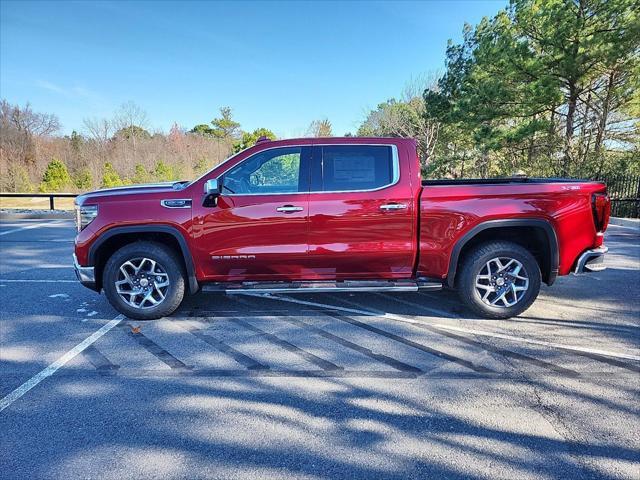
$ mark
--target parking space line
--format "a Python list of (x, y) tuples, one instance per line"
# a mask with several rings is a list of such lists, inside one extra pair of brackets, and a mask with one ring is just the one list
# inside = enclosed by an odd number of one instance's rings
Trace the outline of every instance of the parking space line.
[(47, 279), (0, 279), (0, 283), (78, 283), (78, 280), (71, 280), (63, 279), (59, 280)]
[[(332, 333), (309, 323), (289, 315), (284, 315), (277, 318), (310, 331), (340, 345), (360, 353), (366, 356), (400, 371), (414, 372), (420, 374), (425, 372), (421, 369), (382, 354), (376, 353), (371, 350)], [(239, 303), (246, 305), (252, 309), (254, 313), (252, 302), (235, 295), (234, 300)], [(306, 310), (306, 312), (319, 313), (323, 316), (327, 316), (325, 312), (319, 312), (316, 310)], [(291, 311), (285, 311), (287, 314)], [(305, 313), (305, 310), (300, 311)]]
[[(433, 328), (469, 334), (503, 339), (516, 342), (525, 343), (559, 349), (569, 351), (576, 354), (587, 354), (594, 355), (594, 358), (606, 357), (636, 361), (640, 361), (640, 356), (636, 355), (570, 345), (561, 344), (511, 335), (492, 332), (487, 331), (434, 323), (428, 324)], [(377, 313), (370, 311), (301, 300), (281, 295), (259, 294), (242, 294), (246, 295), (292, 303), (334, 310), (338, 310), (354, 314), (366, 316), (380, 317), (395, 320), (414, 325), (420, 325), (425, 323), (399, 315), (381, 312)]]
[(582, 352), (571, 350), (572, 353), (576, 355), (582, 356), (617, 367), (629, 370), (633, 372), (640, 373), (640, 365), (629, 364), (613, 358), (608, 358), (600, 354), (593, 353), (586, 351), (582, 351)]
[(128, 322), (120, 325), (120, 328), (127, 331), (127, 335), (134, 339), (136, 342), (161, 361), (173, 369), (190, 369), (194, 367), (188, 366), (147, 337), (139, 330), (134, 333), (132, 325)]
[(281, 347), (282, 348), (303, 358), (307, 361), (316, 365), (324, 370), (332, 371), (335, 370), (344, 370), (344, 368), (304, 350), (297, 346), (270, 333), (263, 330), (244, 320), (237, 318), (229, 318), (227, 320), (257, 333), (272, 343)]
[(125, 317), (122, 315), (118, 315), (84, 340), (63, 355), (57, 360), (35, 375), (0, 400), (0, 413), (10, 405), (44, 380), (49, 377), (71, 360), (120, 323)]
[(309, 330), (340, 345), (358, 352), (381, 363), (388, 365), (397, 370), (408, 372), (423, 373), (422, 369), (418, 368), (382, 354), (376, 353), (369, 349), (354, 343), (341, 337), (296, 318), (284, 316), (283, 320), (305, 329)]
[[(434, 328), (430, 324), (420, 323), (415, 323), (418, 327), (449, 338), (471, 345), (475, 346), (483, 350), (495, 353), (504, 356), (534, 364), (540, 367), (549, 369), (570, 377), (577, 377), (581, 375), (577, 372), (534, 357), (509, 350), (497, 347), (487, 343), (471, 339), (460, 335)], [(417, 303), (395, 298), (390, 295), (383, 294), (387, 299), (425, 310), (432, 310), (428, 308), (424, 308)], [(448, 318), (460, 318), (456, 316), (451, 316)]]
[(442, 331), (425, 324), (416, 324), (417, 327), (448, 337), (466, 344), (475, 346), (480, 349), (518, 360), (527, 362), (543, 368), (546, 368), (569, 377), (576, 378), (580, 376), (577, 371), (556, 365), (552, 363), (527, 355), (498, 347), (492, 345), (487, 343), (475, 340), (449, 332)]
[(379, 328), (373, 326), (350, 317), (338, 314), (327, 314), (331, 317), (351, 324), (385, 337), (413, 348), (460, 365), (477, 372), (488, 373), (494, 373), (494, 371), (481, 365), (477, 365), (472, 362), (463, 359), (432, 348)]
[[(163, 370), (143, 369), (130, 370), (126, 369), (118, 371), (118, 376), (127, 378), (148, 377), (222, 377), (226, 378), (231, 377), (247, 378), (256, 377), (333, 378), (372, 378), (395, 379), (418, 379), (418, 374), (411, 372), (406, 372), (391, 370), (381, 370), (377, 371), (367, 370), (326, 370), (318, 369), (308, 370), (286, 369), (269, 369), (261, 370), (204, 368), (189, 370), (177, 370), (167, 369)], [(452, 372), (442, 375), (446, 378), (493, 378), (488, 376), (481, 377), (472, 372)]]
[(62, 224), (64, 222), (57, 221), (53, 221), (55, 222), (33, 224), (17, 228), (2, 232), (0, 232), (0, 236), (2, 236), (17, 232), (36, 228), (43, 227), (57, 226)]
[(239, 351), (222, 341), (216, 338), (211, 334), (188, 323), (183, 321), (175, 321), (174, 323), (206, 343), (232, 358), (234, 360), (238, 363), (244, 366), (249, 370), (268, 370), (270, 367), (261, 363), (247, 355)]
[(82, 352), (83, 357), (84, 357), (99, 371), (112, 371), (116, 370), (120, 368), (120, 366), (113, 363), (99, 350), (93, 345), (91, 345)]
[(458, 318), (458, 316), (454, 313), (427, 306), (420, 305), (420, 304), (403, 299), (397, 298), (392, 295), (383, 293), (377, 293), (376, 295), (386, 299), (390, 300), (412, 307), (416, 307), (421, 309), (425, 311), (434, 313), (437, 315), (448, 318)]

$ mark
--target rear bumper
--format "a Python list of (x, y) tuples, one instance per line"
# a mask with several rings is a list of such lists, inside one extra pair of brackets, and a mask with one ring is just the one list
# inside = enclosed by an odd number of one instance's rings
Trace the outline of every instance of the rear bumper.
[(598, 248), (587, 250), (581, 254), (577, 261), (573, 273), (577, 275), (601, 271), (607, 268), (604, 263), (604, 257), (608, 250), (607, 246), (600, 246)]
[(95, 271), (95, 267), (86, 267), (79, 265), (76, 255), (74, 254), (73, 256), (75, 273), (77, 278), (82, 285), (93, 290), (96, 290)]

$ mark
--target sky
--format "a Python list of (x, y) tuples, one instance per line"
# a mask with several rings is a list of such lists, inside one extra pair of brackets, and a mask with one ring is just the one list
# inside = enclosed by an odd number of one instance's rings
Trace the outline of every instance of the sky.
[(447, 40), (461, 41), (463, 23), (477, 24), (483, 16), (491, 16), (506, 5), (506, 1), (336, 2), (216, 2), (126, 1), (36, 2), (0, 0), (0, 97), (14, 104), (30, 103), (35, 111), (58, 114), (64, 134), (83, 130), (84, 118), (110, 117), (124, 102), (133, 101), (148, 113), (150, 131), (168, 131), (174, 121), (186, 129), (213, 120), (221, 106), (229, 106), (244, 130), (267, 127), (282, 138), (302, 136), (312, 120), (327, 118), (332, 122), (334, 134), (354, 133), (368, 111), (389, 98), (399, 97), (408, 83), (443, 71)]

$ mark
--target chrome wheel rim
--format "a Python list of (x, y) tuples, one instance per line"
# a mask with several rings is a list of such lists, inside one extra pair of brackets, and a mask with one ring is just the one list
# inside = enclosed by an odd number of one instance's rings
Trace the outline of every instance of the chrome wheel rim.
[(505, 308), (512, 307), (521, 301), (529, 287), (529, 280), (527, 272), (522, 263), (515, 259), (508, 257), (497, 257), (488, 261), (482, 268), (476, 277), (475, 288), (483, 303), (492, 307)]
[(127, 260), (119, 268), (118, 277), (115, 283), (116, 290), (121, 299), (130, 306), (137, 309), (145, 309), (152, 308), (163, 302), (165, 298), (170, 285), (169, 277), (164, 267), (154, 260), (144, 257)]

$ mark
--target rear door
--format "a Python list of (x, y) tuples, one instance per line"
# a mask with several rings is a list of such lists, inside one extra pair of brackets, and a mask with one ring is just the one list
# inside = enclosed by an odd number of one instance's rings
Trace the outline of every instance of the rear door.
[(203, 270), (208, 280), (227, 281), (300, 279), (307, 252), (309, 170), (311, 147), (280, 147), (261, 151), (249, 157), (222, 175), (223, 189), (216, 206), (211, 208), (197, 207), (204, 216), (202, 224), (202, 233), (198, 243), (205, 259)]
[(401, 169), (397, 145), (337, 145), (316, 145), (313, 149), (311, 187), (309, 202), (309, 255), (307, 276), (320, 279), (373, 278), (409, 278), (412, 274), (415, 248), (414, 209), (409, 172)]

